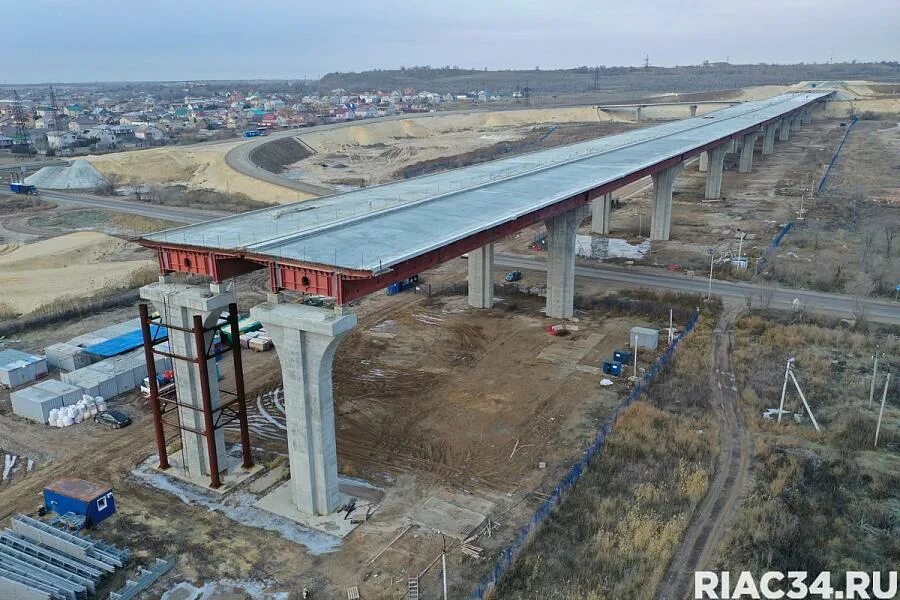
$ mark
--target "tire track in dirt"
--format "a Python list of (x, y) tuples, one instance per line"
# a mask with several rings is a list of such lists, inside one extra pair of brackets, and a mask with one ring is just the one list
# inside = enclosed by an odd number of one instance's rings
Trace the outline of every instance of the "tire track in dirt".
[(731, 519), (741, 495), (749, 471), (749, 439), (738, 411), (738, 395), (735, 390), (730, 356), (734, 341), (733, 325), (740, 310), (726, 306), (713, 334), (710, 380), (713, 402), (712, 408), (719, 421), (721, 447), (714, 476), (707, 493), (693, 517), (671, 562), (658, 594), (659, 600), (680, 600), (692, 597), (694, 571), (707, 569), (715, 551), (719, 548), (724, 538), (727, 524)]

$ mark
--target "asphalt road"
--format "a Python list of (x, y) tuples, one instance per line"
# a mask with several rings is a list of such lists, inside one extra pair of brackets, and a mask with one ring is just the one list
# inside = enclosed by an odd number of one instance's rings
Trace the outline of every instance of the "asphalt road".
[(164, 206), (140, 203), (133, 201), (116, 198), (104, 197), (44, 190), (40, 194), (39, 198), (63, 206), (95, 208), (187, 224), (198, 223), (230, 215), (231, 213), (219, 211), (212, 211), (180, 207)]
[[(814, 291), (783, 288), (762, 288), (757, 284), (737, 282), (728, 282), (713, 279), (711, 293), (724, 299), (742, 302), (751, 297), (754, 307), (764, 304), (764, 296), (770, 297), (770, 308), (792, 310), (796, 298), (803, 310), (844, 318), (852, 318), (859, 313), (859, 306), (863, 307), (863, 315), (867, 320), (890, 324), (900, 324), (900, 303), (887, 300), (859, 299), (851, 296)], [(707, 295), (709, 280), (701, 276), (690, 278), (683, 274), (652, 271), (644, 268), (599, 265), (595, 266), (575, 266), (576, 277), (610, 282), (617, 286), (665, 289)], [(495, 265), (519, 270), (546, 271), (545, 262), (541, 259), (503, 254), (496, 254)]]

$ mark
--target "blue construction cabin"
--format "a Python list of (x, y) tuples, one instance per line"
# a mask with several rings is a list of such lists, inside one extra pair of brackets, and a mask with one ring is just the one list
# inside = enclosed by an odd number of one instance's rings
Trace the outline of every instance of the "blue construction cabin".
[(61, 478), (45, 487), (44, 492), (45, 509), (61, 516), (70, 512), (84, 516), (88, 527), (96, 525), (116, 512), (116, 507), (114, 497), (110, 486), (98, 484), (75, 478)]

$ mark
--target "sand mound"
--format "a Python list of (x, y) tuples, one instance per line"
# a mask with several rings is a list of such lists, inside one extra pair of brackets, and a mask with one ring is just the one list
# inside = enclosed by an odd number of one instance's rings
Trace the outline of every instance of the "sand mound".
[(59, 190), (66, 189), (89, 190), (101, 188), (108, 183), (105, 177), (87, 160), (75, 160), (68, 166), (50, 166), (44, 167), (25, 179), (25, 183), (43, 189), (54, 189)]
[(241, 141), (198, 147), (164, 147), (86, 157), (101, 173), (118, 175), (122, 185), (164, 185), (181, 184), (191, 189), (208, 189), (228, 193), (242, 193), (254, 200), (273, 203), (291, 202), (309, 198), (313, 196), (246, 176), (230, 168), (224, 161), (225, 154), (236, 145), (245, 142)]
[(4, 290), (0, 301), (21, 313), (29, 313), (39, 306), (69, 296), (90, 296), (107, 286), (118, 286), (126, 283), (135, 271), (153, 264), (152, 260), (146, 259), (134, 260), (134, 254), (138, 247), (126, 241), (95, 232), (78, 232), (31, 244), (12, 246), (0, 246), (0, 289)]
[(557, 109), (528, 109), (504, 111), (442, 114), (389, 121), (371, 121), (351, 126), (316, 132), (306, 133), (297, 137), (320, 153), (336, 152), (351, 146), (394, 145), (398, 140), (427, 138), (460, 132), (496, 128), (558, 123), (610, 122), (623, 120), (591, 107), (573, 107)]

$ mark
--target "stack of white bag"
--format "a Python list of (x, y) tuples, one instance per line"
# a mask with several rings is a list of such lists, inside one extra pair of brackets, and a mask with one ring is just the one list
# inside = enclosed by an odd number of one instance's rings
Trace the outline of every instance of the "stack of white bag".
[(100, 396), (95, 397), (85, 394), (80, 401), (73, 405), (51, 410), (49, 416), (49, 422), (50, 426), (59, 427), (65, 427), (73, 425), (89, 419), (99, 413), (106, 410), (106, 403), (104, 398)]

